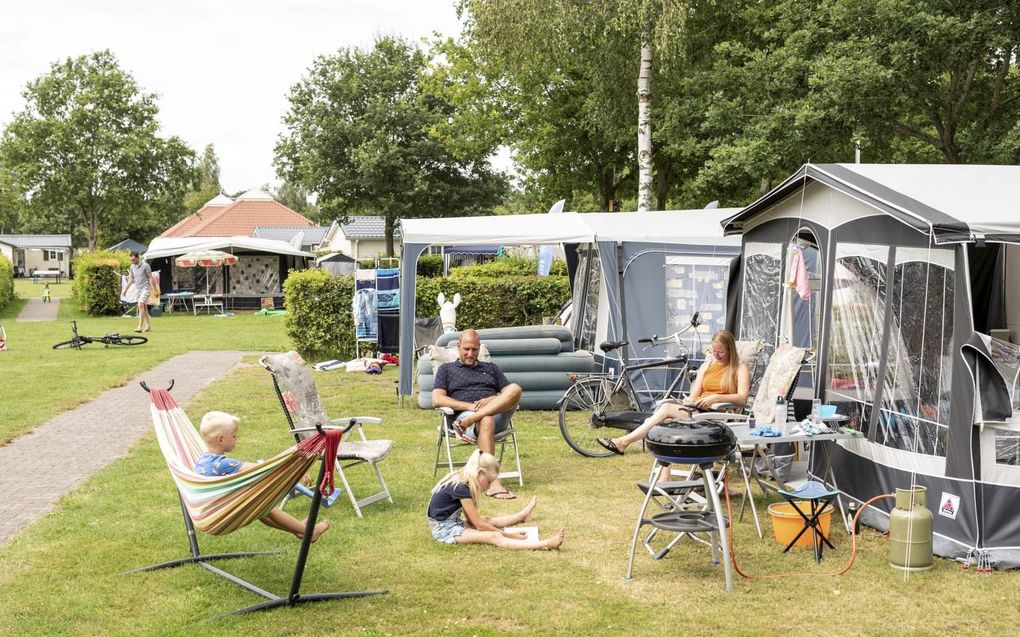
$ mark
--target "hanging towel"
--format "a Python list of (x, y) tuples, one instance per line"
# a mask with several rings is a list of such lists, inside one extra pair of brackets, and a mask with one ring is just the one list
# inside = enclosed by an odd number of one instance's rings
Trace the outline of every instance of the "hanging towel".
[(791, 246), (788, 252), (788, 259), (786, 271), (786, 285), (796, 290), (802, 300), (808, 300), (811, 292), (809, 279), (802, 250), (799, 246)]
[(397, 353), (399, 349), (399, 320), (400, 288), (399, 269), (394, 268), (377, 269), (378, 330), (377, 335), (378, 349), (379, 353)]
[(377, 337), (377, 309), (376, 270), (358, 270), (355, 274), (355, 293), (353, 299), (353, 307), (356, 338), (363, 341), (375, 341)]

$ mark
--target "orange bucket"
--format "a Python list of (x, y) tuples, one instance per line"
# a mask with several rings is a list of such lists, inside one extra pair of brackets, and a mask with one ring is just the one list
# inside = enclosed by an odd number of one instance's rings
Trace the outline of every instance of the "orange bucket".
[[(768, 506), (768, 512), (772, 521), (773, 535), (779, 544), (786, 547), (805, 525), (805, 521), (789, 502), (785, 502), (773, 503)], [(819, 515), (819, 523), (823, 534), (828, 538), (833, 507), (828, 504)], [(800, 537), (793, 546), (808, 548), (813, 548), (813, 534), (809, 528)], [(798, 502), (800, 509), (810, 516), (810, 501)]]

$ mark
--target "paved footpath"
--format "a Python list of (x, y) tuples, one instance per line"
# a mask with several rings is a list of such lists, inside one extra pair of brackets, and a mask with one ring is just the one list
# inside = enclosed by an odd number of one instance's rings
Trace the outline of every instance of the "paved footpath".
[(58, 309), (60, 305), (60, 298), (54, 298), (50, 303), (44, 303), (41, 298), (33, 298), (28, 298), (28, 301), (16, 318), (16, 321), (48, 321), (57, 319)]
[(108, 390), (90, 402), (63, 413), (0, 449), (0, 546), (29, 524), (52, 510), (58, 498), (116, 459), (125, 455), (138, 440), (153, 431), (147, 396), (137, 384), (143, 379), (152, 387), (166, 387), (172, 377), (175, 381), (173, 396), (182, 406), (207, 385), (226, 376), (247, 352), (223, 351), (198, 351), (177, 356), (150, 370), (143, 372), (123, 386)]

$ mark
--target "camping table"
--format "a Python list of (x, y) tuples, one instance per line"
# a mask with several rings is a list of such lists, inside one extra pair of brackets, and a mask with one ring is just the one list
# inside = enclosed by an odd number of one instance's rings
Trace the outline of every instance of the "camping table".
[(187, 291), (181, 291), (179, 292), (173, 292), (164, 294), (163, 296), (166, 300), (166, 310), (168, 313), (172, 313), (176, 307), (180, 306), (185, 312), (188, 308), (189, 300), (194, 308), (194, 293)]
[(56, 283), (60, 284), (63, 273), (59, 270), (35, 270), (31, 276), (34, 283), (39, 283), (42, 277), (54, 278)]
[[(741, 446), (753, 446), (752, 456), (749, 463), (745, 463), (742, 457), (739, 464), (745, 481), (745, 488), (749, 489), (751, 477), (757, 482), (765, 494), (768, 490), (777, 491), (782, 482), (776, 474), (775, 469), (767, 452), (767, 447), (773, 444), (830, 441), (854, 439), (861, 439), (865, 436), (857, 430), (852, 433), (840, 431), (834, 433), (810, 435), (802, 434), (767, 437), (751, 435), (746, 423), (730, 425), (738, 440), (738, 454)], [(837, 492), (838, 486), (831, 464), (831, 458), (826, 445), (820, 445), (825, 459), (824, 476)], [(767, 474), (775, 480), (775, 485), (769, 484), (757, 470), (756, 461), (759, 457), (763, 461)], [(842, 498), (836, 498), (844, 525), (849, 530)], [(829, 423), (836, 424), (849, 420), (844, 416), (822, 419)], [(752, 512), (761, 537), (757, 514), (752, 496), (748, 490), (748, 496), (751, 500)]]

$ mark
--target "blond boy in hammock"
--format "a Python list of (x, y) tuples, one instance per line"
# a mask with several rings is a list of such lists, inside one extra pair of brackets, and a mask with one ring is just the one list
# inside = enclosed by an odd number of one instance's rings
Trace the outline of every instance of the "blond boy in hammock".
[[(237, 442), (238, 420), (236, 416), (218, 411), (210, 411), (203, 416), (200, 427), (200, 432), (209, 450), (196, 461), (195, 472), (201, 475), (212, 476), (230, 475), (256, 465), (224, 455), (233, 450)], [(306, 521), (298, 520), (280, 508), (275, 508), (260, 520), (267, 526), (294, 534), (300, 539), (304, 536)], [(311, 541), (315, 542), (330, 526), (330, 521), (324, 520), (315, 525)]]

